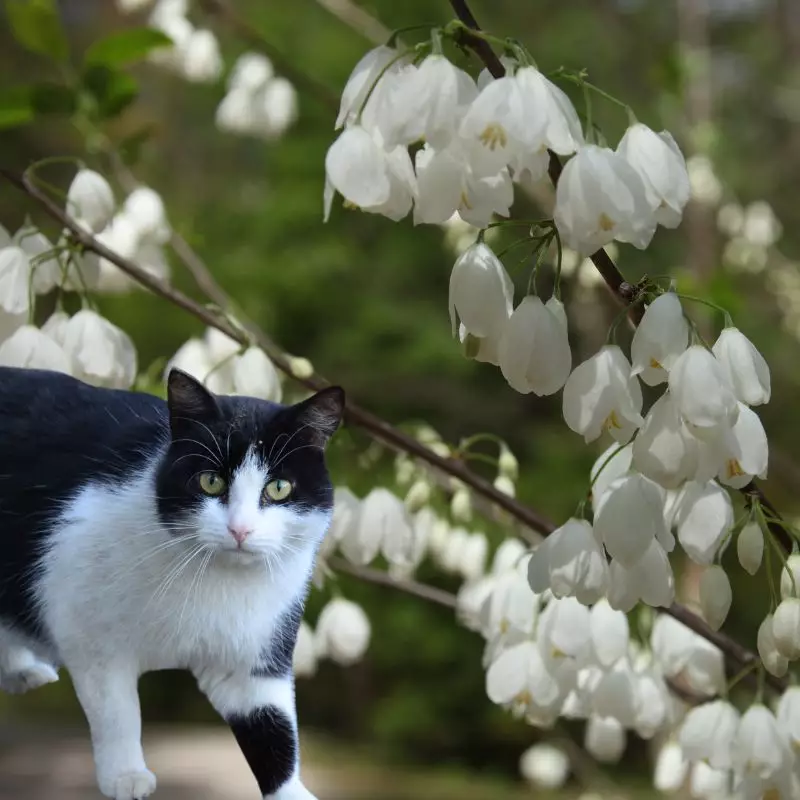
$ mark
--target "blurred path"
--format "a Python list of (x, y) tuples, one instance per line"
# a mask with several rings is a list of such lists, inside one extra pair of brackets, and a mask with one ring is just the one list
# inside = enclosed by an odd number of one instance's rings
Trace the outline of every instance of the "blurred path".
[[(145, 735), (144, 747), (149, 768), (157, 774), (159, 785), (154, 800), (259, 800), (259, 791), (229, 731), (221, 728), (154, 731)], [(0, 800), (98, 800), (102, 797), (96, 788), (88, 733), (81, 730), (54, 733), (41, 729), (22, 731), (0, 727)], [(332, 800), (345, 797), (344, 793), (332, 791), (333, 775), (304, 768), (304, 778), (309, 788)]]

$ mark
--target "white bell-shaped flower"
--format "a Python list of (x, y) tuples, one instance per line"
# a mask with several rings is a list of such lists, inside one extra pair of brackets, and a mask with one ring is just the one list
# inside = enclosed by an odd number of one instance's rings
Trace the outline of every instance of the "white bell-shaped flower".
[(642, 402), (641, 388), (636, 378), (630, 376), (631, 365), (617, 345), (606, 345), (594, 356), (577, 366), (569, 377), (564, 387), (563, 398), (563, 415), (568, 426), (574, 431), (583, 435), (587, 443), (597, 439), (605, 429), (619, 443), (625, 444), (643, 421), (641, 414)]
[(766, 433), (758, 415), (747, 406), (739, 402), (739, 412), (735, 423), (719, 441), (711, 444), (717, 451), (718, 458), (721, 462), (717, 476), (720, 482), (737, 489), (744, 488), (755, 476), (766, 478), (769, 456), (769, 448)]
[(316, 652), (319, 657), (327, 657), (344, 666), (352, 665), (362, 659), (369, 645), (371, 634), (371, 627), (368, 617), (361, 606), (343, 598), (334, 598), (326, 604), (318, 617), (315, 636)]
[(792, 661), (800, 658), (800, 598), (790, 597), (781, 601), (775, 610), (772, 621), (772, 632), (777, 650), (786, 658)]
[(639, 375), (645, 384), (655, 386), (667, 380), (667, 374), (677, 359), (687, 349), (689, 328), (677, 295), (671, 292), (666, 292), (655, 299), (647, 308), (634, 334), (631, 347), (632, 375)]
[(566, 164), (557, 186), (554, 219), (563, 242), (570, 248), (587, 257), (613, 240), (628, 242), (641, 249), (645, 248), (651, 241), (656, 225), (647, 200), (642, 179), (626, 160), (609, 149), (587, 144)]
[(282, 388), (279, 375), (274, 365), (265, 352), (258, 347), (253, 346), (248, 348), (242, 355), (235, 357), (233, 364), (233, 379), (235, 391), (239, 394), (254, 397), (279, 403), (282, 397)]
[(418, 191), (414, 211), (414, 224), (427, 223), (444, 224), (457, 212), (462, 221), (479, 228), (485, 227), (492, 220), (494, 213), (507, 218), (514, 198), (513, 183), (508, 170), (504, 168), (488, 173), (478, 170), (460, 141), (455, 139), (445, 148), (436, 150), (428, 145), (418, 151), (415, 160)]
[(513, 306), (513, 284), (502, 263), (486, 244), (479, 242), (464, 252), (455, 263), (450, 279), (449, 302), (451, 323), (455, 336), (458, 321), (462, 322), (467, 330), (474, 336), (500, 341)]
[(789, 745), (796, 752), (800, 747), (800, 686), (788, 686), (781, 696), (776, 709), (776, 717), (778, 726)]
[(510, 537), (503, 540), (495, 552), (492, 560), (491, 571), (492, 575), (500, 575), (511, 569), (515, 568), (528, 550), (526, 543), (516, 538)]
[(359, 565), (366, 565), (375, 559), (388, 538), (392, 538), (392, 548), (399, 538), (406, 542), (411, 538), (405, 509), (402, 502), (393, 493), (381, 487), (376, 487), (361, 502), (356, 525), (350, 526), (340, 542), (340, 548), (344, 556), (353, 563)]
[(334, 489), (333, 500), (333, 511), (331, 521), (325, 537), (321, 543), (317, 558), (323, 561), (331, 555), (345, 537), (353, 535), (360, 511), (360, 501), (357, 497), (349, 488), (337, 485)]
[(717, 435), (721, 431), (725, 431), (735, 423), (739, 412), (738, 404), (720, 362), (707, 350), (700, 345), (693, 345), (677, 358), (669, 374), (669, 389), (683, 417), (692, 427), (692, 431), (700, 437)]
[(680, 745), (673, 741), (668, 741), (659, 751), (655, 764), (653, 781), (655, 789), (663, 793), (671, 794), (677, 792), (684, 784), (688, 775), (689, 763), (685, 758)]
[[(340, 106), (335, 125), (337, 130), (346, 124), (353, 123), (379, 75), (383, 73), (385, 78), (391, 71), (399, 69), (401, 61), (397, 58), (399, 54), (396, 49), (382, 45), (366, 53), (355, 66), (343, 90)], [(396, 62), (390, 67), (392, 61)]]
[[(585, 144), (580, 121), (571, 100), (563, 91), (534, 67), (528, 66), (518, 69), (513, 76), (520, 88), (523, 102), (530, 116), (542, 118), (544, 125), (540, 140), (537, 136), (529, 140), (531, 145), (530, 149), (535, 151), (549, 149), (562, 156), (571, 155)], [(534, 131), (530, 130), (528, 136), (533, 136)]]
[(608, 586), (608, 569), (605, 555), (593, 533), (591, 525), (584, 520), (572, 519), (552, 533), (533, 551), (529, 563), (529, 579), (532, 589), (539, 594), (550, 588), (555, 597), (576, 597), (578, 601), (586, 605), (596, 602), (606, 593)]
[(473, 581), (484, 575), (488, 548), (488, 541), (483, 533), (478, 532), (469, 535), (462, 548), (458, 558), (458, 571), (466, 581)]
[(674, 678), (680, 675), (689, 687), (699, 694), (712, 696), (722, 691), (726, 684), (724, 655), (717, 647), (695, 633), (678, 621), (666, 615), (658, 615), (654, 623), (651, 638), (651, 644), (654, 660), (665, 676)]
[(695, 476), (697, 469), (697, 441), (686, 428), (670, 392), (666, 391), (653, 405), (645, 417), (644, 422), (633, 444), (633, 466), (643, 474), (663, 487), (669, 489), (676, 489), (689, 479)]
[(0, 309), (8, 315), (20, 315), (27, 314), (30, 306), (30, 290), (31, 272), (29, 256), (22, 247), (14, 246), (8, 246), (0, 249)]
[(612, 443), (595, 462), (590, 472), (592, 503), (592, 507), (596, 511), (603, 496), (611, 485), (616, 479), (625, 475), (630, 471), (632, 463), (632, 445), (630, 444), (621, 447), (618, 443)]
[(594, 530), (597, 540), (603, 543), (610, 556), (618, 561), (623, 567), (630, 568), (643, 556), (654, 540), (665, 543), (669, 542), (669, 533), (666, 528), (663, 512), (663, 494), (657, 485), (638, 473), (633, 473), (617, 480), (610, 486), (596, 512)]
[(689, 790), (691, 797), (700, 800), (726, 800), (730, 797), (731, 783), (731, 774), (729, 770), (720, 770), (710, 767), (707, 763), (700, 761), (692, 764), (689, 783)]
[(537, 296), (527, 296), (514, 311), (509, 319), (500, 343), (499, 357), (501, 371), (512, 388), (524, 394), (532, 392), (538, 396), (551, 395), (561, 389), (569, 376), (572, 364), (567, 328), (567, 321), (563, 305), (556, 297), (551, 297), (545, 305)]
[(626, 744), (626, 733), (622, 725), (614, 718), (603, 718), (591, 715), (586, 726), (584, 740), (584, 747), (594, 758), (602, 763), (615, 763), (619, 761), (624, 752)]
[(781, 572), (780, 588), (782, 599), (790, 597), (800, 597), (800, 554), (793, 554), (788, 557), (785, 565)]
[(615, 610), (611, 607), (607, 600), (601, 599), (592, 607), (590, 615), (591, 638), (593, 655), (601, 666), (607, 668), (611, 666), (620, 659), (628, 652), (629, 638), (629, 627), (627, 618), (623, 612)]
[(768, 403), (771, 395), (771, 383), (769, 366), (763, 357), (748, 338), (735, 327), (728, 327), (721, 332), (712, 349), (714, 355), (721, 366), (722, 372), (739, 401), (751, 406)]
[[(195, 338), (191, 338), (182, 345), (169, 361), (165, 370), (165, 374), (173, 367), (183, 370), (199, 381), (207, 384), (207, 377), (214, 367), (208, 347), (205, 341)], [(230, 386), (221, 391), (219, 387), (215, 387), (213, 391), (224, 394), (233, 393), (232, 378), (231, 376)]]
[(297, 91), (292, 83), (284, 77), (278, 77), (269, 81), (259, 94), (256, 109), (256, 124), (261, 134), (268, 139), (275, 139), (283, 135), (297, 120), (299, 113), (299, 104)]
[(78, 219), (83, 223), (94, 233), (98, 233), (110, 222), (115, 210), (115, 202), (112, 188), (103, 176), (94, 171), (86, 169), (80, 169), (73, 179), (68, 190), (66, 204), (66, 210), (69, 215)]
[(656, 539), (651, 539), (646, 551), (628, 569), (619, 562), (612, 559), (609, 569), (609, 588), (608, 599), (612, 608), (625, 612), (631, 611), (639, 600), (652, 607), (669, 607), (675, 599), (675, 579), (666, 550)]
[(627, 660), (623, 660), (614, 665), (611, 669), (604, 671), (592, 694), (592, 712), (599, 717), (610, 717), (615, 719), (625, 727), (633, 727), (635, 721), (637, 708), (637, 684), (636, 677), (633, 673)]
[(710, 565), (724, 537), (733, 525), (733, 509), (730, 497), (722, 487), (712, 481), (704, 484), (694, 482), (687, 484), (676, 511), (675, 522), (679, 541), (689, 557), (698, 564)]
[(523, 153), (534, 151), (533, 143), (537, 140), (541, 141), (544, 133), (544, 116), (535, 116), (535, 110), (525, 103), (519, 82), (511, 74), (491, 81), (485, 85), (466, 111), (459, 128), (459, 136), (465, 142), (472, 160), (487, 174), (498, 171)]
[(556, 680), (548, 671), (535, 642), (525, 641), (503, 650), (488, 668), (486, 676), (486, 694), (493, 703), (525, 709), (530, 705), (547, 706), (559, 699), (561, 691)]
[(685, 159), (673, 137), (666, 131), (657, 133), (639, 122), (628, 127), (616, 150), (637, 172), (643, 180), (648, 202), (657, 222), (666, 228), (676, 228), (680, 223), (684, 207), (690, 198), (690, 185)]
[(255, 127), (257, 118), (253, 94), (249, 89), (236, 87), (232, 89), (227, 93), (218, 106), (215, 113), (215, 124), (220, 131), (243, 135), (252, 133)]
[(161, 67), (172, 71), (180, 75), (184, 75), (185, 55), (185, 50), (194, 33), (195, 28), (185, 16), (185, 12), (181, 13), (176, 7), (180, 4), (180, 0), (173, 2), (161, 0), (157, 4), (149, 20), (149, 24), (169, 37), (174, 44), (169, 47), (159, 47), (151, 51), (147, 57), (148, 61)]
[(764, 619), (759, 627), (757, 635), (757, 650), (766, 670), (773, 675), (781, 678), (788, 671), (789, 661), (778, 649), (773, 632), (773, 614), (768, 614)]
[(539, 615), (540, 599), (530, 588), (527, 578), (527, 563), (523, 562), (497, 576), (496, 581), (484, 608), (484, 634), (487, 639), (494, 639), (507, 634), (530, 636), (534, 631)]
[(54, 311), (41, 327), (41, 331), (52, 339), (61, 346), (63, 347), (64, 337), (70, 317), (65, 311)]
[(774, 714), (762, 704), (756, 702), (742, 716), (732, 747), (733, 766), (746, 777), (750, 775), (763, 780), (774, 777), (786, 767), (793, 759), (788, 743), (782, 734)]
[(633, 726), (639, 736), (646, 739), (651, 739), (664, 728), (669, 719), (673, 702), (668, 688), (662, 676), (653, 668), (643, 673), (636, 671), (636, 712)]
[(591, 643), (591, 626), (589, 609), (575, 598), (566, 597), (552, 600), (544, 609), (540, 618), (538, 643), (547, 661), (557, 672), (559, 663), (567, 665), (567, 672), (572, 672), (572, 678), (576, 676), (578, 663), (583, 663), (590, 653)]
[(94, 385), (120, 389), (129, 389), (135, 380), (137, 372), (137, 362), (136, 351), (132, 341), (126, 333), (106, 319), (90, 309), (85, 309), (72, 316), (64, 329), (63, 348), (72, 359), (76, 368), (76, 376)]
[(213, 83), (220, 78), (224, 65), (222, 60), (218, 39), (212, 31), (204, 29), (194, 30), (182, 48), (183, 74), (188, 81), (196, 83)]
[(162, 244), (166, 242), (170, 234), (170, 228), (166, 215), (164, 203), (160, 195), (150, 187), (139, 186), (130, 193), (123, 204), (123, 211), (127, 219), (137, 232), (139, 237), (154, 241)]
[[(762, 561), (764, 549), (764, 536), (760, 526), (756, 521), (749, 521), (742, 529), (737, 538), (737, 554), (739, 562), (748, 574), (753, 575), (759, 570)], [(781, 581), (781, 588), (783, 591), (783, 575)]]
[(366, 212), (383, 214), (396, 221), (407, 215), (411, 208), (416, 192), (416, 177), (407, 150), (399, 146), (387, 151), (373, 135), (361, 126), (354, 125), (347, 128), (330, 147), (325, 159), (326, 171), (325, 218), (327, 219), (333, 196), (332, 189), (336, 190), (350, 203)]
[(301, 621), (299, 626), (293, 654), (293, 673), (297, 678), (307, 677), (311, 677), (316, 673), (317, 667), (317, 654), (315, 648), (315, 639), (314, 632), (305, 621)]
[(691, 761), (705, 761), (714, 769), (729, 769), (732, 765), (732, 747), (735, 740), (740, 720), (739, 713), (728, 701), (719, 699), (691, 708), (684, 719), (679, 731), (679, 743), (686, 758)]
[(27, 324), (21, 326), (7, 339), (0, 344), (0, 364), (4, 366), (51, 370), (69, 374), (73, 374), (74, 366), (70, 357), (59, 344), (37, 328)]
[(570, 769), (569, 757), (559, 748), (546, 743), (540, 743), (531, 747), (522, 754), (519, 765), (520, 772), (527, 782), (533, 786), (548, 790), (555, 790), (561, 788), (566, 782)]
[(261, 53), (251, 52), (246, 52), (238, 58), (227, 80), (227, 88), (231, 90), (240, 88), (252, 92), (259, 90), (274, 76), (274, 68), (271, 61)]
[(699, 595), (700, 605), (703, 617), (713, 630), (719, 630), (727, 617), (732, 601), (732, 591), (729, 578), (721, 566), (715, 565), (705, 570), (701, 577), (699, 587)]
[(396, 84), (391, 94), (391, 103), (386, 106), (386, 118), (380, 121), (379, 127), (388, 146), (409, 145), (420, 140), (428, 142), (435, 148), (445, 147), (453, 136), (463, 114), (467, 107), (479, 94), (474, 80), (464, 71), (456, 67), (443, 55), (434, 53), (426, 57), (416, 69), (398, 71), (394, 76)]

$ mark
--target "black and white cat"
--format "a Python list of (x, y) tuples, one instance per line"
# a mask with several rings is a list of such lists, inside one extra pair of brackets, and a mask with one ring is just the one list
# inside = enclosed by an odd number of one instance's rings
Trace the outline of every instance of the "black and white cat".
[(99, 787), (103, 794), (116, 800), (139, 800), (153, 793), (157, 781), (144, 762), (137, 680), (144, 672), (172, 668), (190, 669), (213, 706), (229, 724), (265, 798), (276, 800), (314, 800), (300, 780), (292, 655), (316, 553), (329, 525), (333, 493), (323, 457), (324, 446), (341, 422), (344, 391), (331, 387), (296, 405), (283, 406), (251, 398), (214, 396), (187, 374), (173, 369), (168, 376), (168, 402), (146, 394), (94, 388), (64, 374), (0, 367), (0, 685), (6, 691), (23, 692), (58, 679), (58, 666), (67, 667), (90, 726)]

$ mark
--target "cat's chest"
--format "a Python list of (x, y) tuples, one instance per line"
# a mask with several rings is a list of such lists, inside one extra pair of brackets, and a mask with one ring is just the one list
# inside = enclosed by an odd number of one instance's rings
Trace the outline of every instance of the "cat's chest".
[(202, 668), (211, 664), (230, 669), (246, 665), (256, 666), (264, 652), (268, 652), (286, 605), (285, 591), (268, 583), (265, 575), (259, 578), (232, 576), (224, 572), (206, 576), (192, 585), (191, 579), (174, 586), (163, 597), (157, 607), (140, 617), (138, 650), (142, 671), (171, 668)]

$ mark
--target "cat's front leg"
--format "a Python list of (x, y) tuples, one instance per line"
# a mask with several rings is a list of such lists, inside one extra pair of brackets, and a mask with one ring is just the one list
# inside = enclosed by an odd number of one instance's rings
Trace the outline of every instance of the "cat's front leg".
[(315, 796), (303, 786), (299, 776), (299, 752), (293, 679), (291, 675), (278, 677), (260, 675), (256, 672), (246, 671), (222, 674), (206, 670), (197, 674), (198, 684), (218, 712), (228, 723), (257, 781), (264, 800), (316, 800)]
[(102, 794), (114, 800), (141, 800), (150, 796), (156, 788), (156, 777), (146, 768), (141, 743), (141, 715), (137, 688), (138, 674), (132, 666), (119, 664), (95, 665), (87, 668), (79, 663), (66, 664), (90, 727), (98, 784)]

